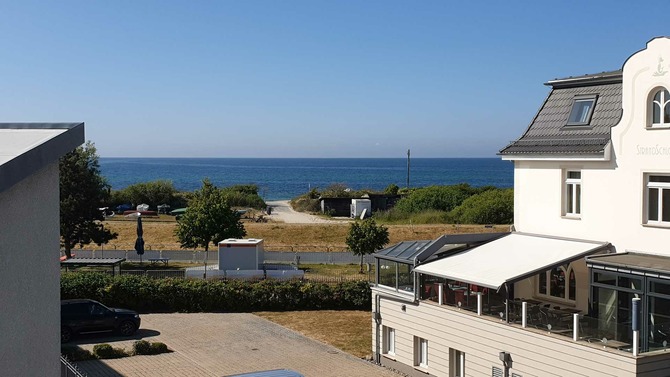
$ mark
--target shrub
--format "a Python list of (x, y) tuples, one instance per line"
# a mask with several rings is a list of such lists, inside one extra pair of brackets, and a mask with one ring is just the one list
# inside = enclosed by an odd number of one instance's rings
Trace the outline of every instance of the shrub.
[(513, 189), (490, 189), (467, 199), (449, 214), (450, 221), (463, 224), (512, 224), (514, 213), (513, 209), (514, 197)]
[(88, 350), (80, 348), (79, 346), (69, 345), (62, 345), (61, 348), (61, 354), (65, 356), (68, 360), (73, 361), (82, 361), (89, 360), (94, 358), (93, 354)]
[(169, 350), (166, 344), (161, 342), (152, 342), (150, 346), (151, 354), (158, 354), (167, 353), (170, 351)]
[(120, 348), (114, 348), (110, 345), (105, 343), (103, 344), (98, 344), (93, 347), (93, 353), (97, 358), (102, 359), (112, 359), (126, 357), (130, 355)]
[[(293, 209), (299, 212), (320, 212), (320, 205), (318, 193), (313, 189), (309, 193), (301, 195), (301, 196), (291, 199), (290, 204)], [(316, 197), (313, 196), (316, 195)]]
[(104, 298), (105, 294), (104, 289), (113, 281), (113, 277), (105, 273), (93, 272), (70, 272), (62, 275), (61, 282), (61, 299), (87, 298), (100, 301)]
[(125, 275), (113, 277), (98, 273), (87, 279), (80, 279), (77, 273), (68, 273), (61, 276), (61, 295), (65, 298), (90, 298), (87, 292), (97, 292), (94, 298), (108, 306), (128, 308), (144, 312), (246, 312), (268, 310), (362, 309), (369, 309), (371, 304), (371, 293), (367, 282), (342, 283), (335, 285), (320, 284), (301, 281), (282, 281), (268, 280), (257, 282), (184, 279), (154, 279), (142, 276)]
[(151, 345), (148, 341), (144, 340), (138, 340), (133, 343), (133, 354), (136, 355), (150, 355), (151, 353)]
[(133, 343), (133, 355), (153, 355), (170, 352), (167, 345), (161, 342), (149, 342), (145, 340), (140, 340)]
[(408, 213), (415, 213), (427, 210), (451, 211), (466, 199), (476, 193), (477, 189), (467, 184), (459, 184), (448, 186), (431, 186), (414, 190), (407, 196), (399, 200), (393, 210)]

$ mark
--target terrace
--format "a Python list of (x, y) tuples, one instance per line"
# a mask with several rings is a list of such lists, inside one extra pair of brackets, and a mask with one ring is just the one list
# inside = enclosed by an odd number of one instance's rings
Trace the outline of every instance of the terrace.
[[(515, 233), (473, 237), (469, 235), (455, 235), (429, 242), (401, 243), (378, 253), (376, 293), (396, 298), (418, 306), (428, 306), (447, 311), (438, 316), (447, 323), (464, 323), (464, 316), (470, 317), (466, 322), (478, 329), (494, 326), (493, 333), (506, 332), (507, 336), (536, 344), (546, 341), (566, 343), (562, 346), (553, 345), (552, 348), (574, 345), (607, 352), (613, 352), (632, 357), (654, 355), (666, 358), (670, 332), (670, 320), (662, 293), (670, 292), (670, 287), (655, 281), (652, 286), (659, 292), (651, 305), (641, 299), (656, 293), (641, 290), (647, 283), (620, 273), (617, 278), (611, 270), (606, 273), (595, 265), (615, 256), (621, 264), (621, 254), (609, 254), (610, 243), (568, 239)], [(634, 333), (633, 325), (638, 322)], [(504, 339), (502, 343), (514, 340)], [(456, 313), (460, 319), (453, 318)]]

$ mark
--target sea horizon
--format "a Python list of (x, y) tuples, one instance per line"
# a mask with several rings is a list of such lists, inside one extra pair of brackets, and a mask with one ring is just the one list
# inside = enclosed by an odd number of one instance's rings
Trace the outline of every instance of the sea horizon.
[[(380, 157), (368, 158), (343, 157), (304, 158), (286, 157), (278, 158), (256, 157), (178, 157), (100, 157), (101, 172), (113, 189), (118, 190), (133, 184), (161, 179), (172, 181), (176, 189), (183, 191), (191, 191), (201, 187), (202, 179), (207, 178), (219, 187), (243, 184), (254, 184), (258, 186), (260, 195), (266, 200), (287, 200), (308, 192), (311, 188), (324, 189), (333, 184), (343, 184), (355, 190), (366, 189), (381, 191), (392, 183), (402, 188), (407, 186), (407, 158)], [(419, 187), (465, 183), (477, 187), (490, 185), (503, 188), (513, 187), (513, 163), (496, 158), (480, 157), (458, 158), (453, 157), (436, 158), (419, 157), (410, 159), (410, 187)]]

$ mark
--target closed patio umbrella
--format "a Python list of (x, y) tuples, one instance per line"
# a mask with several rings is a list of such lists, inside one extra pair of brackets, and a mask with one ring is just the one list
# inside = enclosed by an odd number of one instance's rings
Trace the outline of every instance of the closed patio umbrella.
[(137, 238), (135, 244), (135, 249), (137, 253), (140, 257), (140, 263), (142, 263), (142, 256), (144, 253), (144, 246), (143, 233), (141, 216), (138, 213), (137, 224)]

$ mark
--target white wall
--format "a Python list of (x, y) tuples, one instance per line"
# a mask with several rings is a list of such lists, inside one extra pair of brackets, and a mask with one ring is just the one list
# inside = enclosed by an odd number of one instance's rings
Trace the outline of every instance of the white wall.
[[(618, 252), (629, 251), (640, 251), (670, 255), (670, 245), (667, 241), (670, 234), (670, 228), (652, 227), (643, 224), (644, 200), (644, 172), (670, 173), (670, 129), (647, 129), (648, 95), (656, 88), (663, 86), (670, 89), (670, 72), (659, 74), (659, 58), (663, 58), (665, 62), (670, 62), (670, 40), (662, 38), (650, 42), (647, 49), (632, 56), (625, 64), (623, 74), (623, 114), (621, 122), (612, 129), (613, 156), (611, 162), (573, 162), (515, 161), (515, 226), (518, 231), (611, 242)], [(582, 169), (582, 215), (578, 220), (561, 217), (562, 204), (563, 172), (567, 168)], [(663, 63), (662, 71), (670, 71), (670, 65)]]
[(59, 374), (60, 334), (60, 283), (59, 260), (59, 189), (58, 166), (57, 161), (18, 183), (6, 191), (0, 193), (0, 213), (2, 217), (0, 228), (0, 335), (0, 371), (7, 376), (55, 376)]

